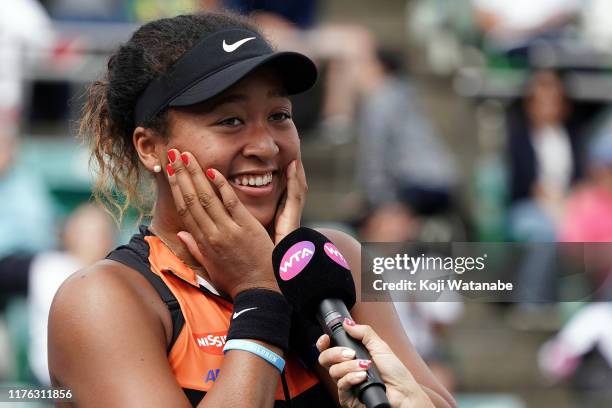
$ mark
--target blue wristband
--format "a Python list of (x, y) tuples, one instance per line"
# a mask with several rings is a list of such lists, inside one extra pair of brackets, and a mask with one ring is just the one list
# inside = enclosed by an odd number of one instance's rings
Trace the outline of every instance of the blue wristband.
[(252, 341), (239, 339), (231, 339), (226, 342), (223, 351), (225, 353), (230, 350), (243, 350), (252, 353), (265, 360), (276, 368), (282, 373), (285, 365), (285, 360), (280, 356), (267, 348)]

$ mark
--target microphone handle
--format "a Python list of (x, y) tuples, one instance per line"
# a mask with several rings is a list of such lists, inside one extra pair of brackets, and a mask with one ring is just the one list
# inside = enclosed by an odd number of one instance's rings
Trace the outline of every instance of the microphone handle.
[[(337, 346), (346, 347), (355, 350), (357, 359), (364, 359), (371, 360), (371, 356), (362, 343), (357, 341), (348, 335), (342, 324), (345, 318), (353, 320), (344, 302), (339, 299), (324, 299), (320, 304), (317, 319), (326, 333), (330, 336), (333, 346)], [(386, 395), (386, 388), (373, 362), (367, 372), (367, 376), (366, 381), (353, 387), (353, 390), (356, 394), (361, 402), (368, 408), (391, 408)]]

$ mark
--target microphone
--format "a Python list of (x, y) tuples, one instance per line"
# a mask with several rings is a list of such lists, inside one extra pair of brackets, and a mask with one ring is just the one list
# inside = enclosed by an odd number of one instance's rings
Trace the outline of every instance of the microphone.
[[(301, 227), (288, 235), (275, 246), (272, 256), (275, 275), (279, 286), (284, 296), (301, 318), (320, 325), (330, 337), (334, 345), (349, 348), (355, 350), (357, 358), (371, 360), (371, 356), (363, 345), (348, 335), (342, 325), (344, 318), (352, 319), (348, 309), (352, 308), (356, 301), (355, 286), (348, 263), (332, 242), (322, 234), (312, 229)], [(352, 388), (361, 402), (368, 408), (390, 408), (385, 392), (386, 388), (376, 368), (373, 363), (367, 371), (366, 381)]]

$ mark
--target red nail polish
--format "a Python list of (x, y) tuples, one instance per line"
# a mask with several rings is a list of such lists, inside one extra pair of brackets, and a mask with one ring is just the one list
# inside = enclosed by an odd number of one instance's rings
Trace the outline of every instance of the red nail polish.
[(367, 368), (366, 369), (370, 367), (372, 362), (370, 361), (372, 360), (359, 360), (359, 367), (363, 368)]
[(344, 321), (345, 324), (349, 326), (354, 326), (355, 324), (356, 323), (352, 320), (348, 318), (345, 318)]
[(173, 168), (171, 164), (167, 164), (166, 168), (168, 175), (169, 176), (173, 176), (174, 174), (175, 173)]
[(173, 163), (176, 159), (176, 152), (174, 150), (170, 150), (167, 152), (167, 156), (170, 162)]
[(209, 179), (213, 180), (215, 179), (215, 175), (214, 171), (210, 168), (206, 170), (206, 174)]
[(189, 158), (187, 154), (186, 153), (182, 153), (180, 156), (180, 157), (186, 167), (187, 166), (189, 165)]

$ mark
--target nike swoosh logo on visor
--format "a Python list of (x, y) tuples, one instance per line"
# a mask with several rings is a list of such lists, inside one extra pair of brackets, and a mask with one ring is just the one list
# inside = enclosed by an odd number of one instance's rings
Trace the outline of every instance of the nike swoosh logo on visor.
[(244, 309), (238, 312), (235, 312), (233, 315), (233, 319), (235, 319), (242, 314), (248, 311), (252, 310), (257, 309), (257, 307), (254, 307), (250, 308)]
[(255, 39), (255, 37), (249, 37), (244, 39), (243, 39), (236, 42), (232, 44), (227, 44), (224, 39), (223, 42), (223, 47), (224, 51), (228, 52), (233, 52), (245, 43), (251, 40)]

